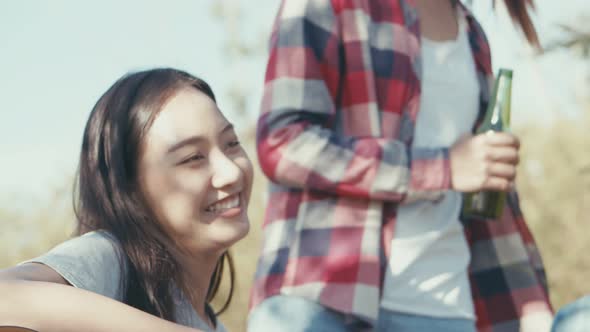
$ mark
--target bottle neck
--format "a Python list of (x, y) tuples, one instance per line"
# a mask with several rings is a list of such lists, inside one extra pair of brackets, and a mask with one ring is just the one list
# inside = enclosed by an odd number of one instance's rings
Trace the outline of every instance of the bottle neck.
[(493, 92), (485, 119), (482, 125), (485, 130), (506, 131), (510, 123), (511, 91), (511, 77), (505, 75), (501, 72), (499, 77), (495, 83)]

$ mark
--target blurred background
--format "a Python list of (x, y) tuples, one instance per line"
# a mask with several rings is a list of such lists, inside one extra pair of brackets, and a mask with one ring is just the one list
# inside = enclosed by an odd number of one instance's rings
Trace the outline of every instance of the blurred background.
[[(241, 1), (237, 0), (173, 0), (165, 2), (143, 0), (86, 2), (70, 0), (38, 1), (25, 0), (1, 2), (0, 10), (0, 269), (42, 253), (70, 236), (74, 223), (71, 202), (71, 191), (83, 129), (91, 108), (102, 93), (123, 73), (158, 66), (176, 67), (200, 76), (211, 84), (218, 97), (220, 107), (235, 124), (255, 164), (254, 131), (262, 89), (267, 53), (267, 41), (278, 5), (278, 0)], [(484, 27), (492, 46), (494, 68), (509, 67), (514, 69), (513, 100), (513, 129), (522, 139), (522, 152), (518, 180), (523, 210), (543, 255), (548, 274), (552, 302), (556, 309), (590, 291), (590, 231), (590, 4), (585, 0), (554, 1), (538, 0), (534, 20), (544, 51), (537, 52), (526, 45), (521, 34), (516, 32), (500, 1), (493, 12), (491, 0), (467, 1)], [(233, 249), (237, 268), (237, 289), (232, 306), (221, 318), (230, 331), (244, 331), (249, 291), (260, 243), (260, 225), (263, 217), (265, 180), (257, 169), (253, 200), (250, 205), (251, 233)]]

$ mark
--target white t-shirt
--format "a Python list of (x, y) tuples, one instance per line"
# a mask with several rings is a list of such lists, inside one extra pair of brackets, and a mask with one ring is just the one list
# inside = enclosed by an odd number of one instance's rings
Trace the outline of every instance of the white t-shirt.
[[(125, 296), (121, 281), (126, 278), (128, 262), (125, 260), (122, 268), (117, 254), (122, 252), (118, 241), (109, 233), (102, 231), (95, 231), (69, 240), (57, 246), (48, 252), (34, 259), (21, 263), (22, 264), (33, 262), (45, 264), (53, 269), (75, 287), (83, 289), (123, 302)], [(173, 298), (175, 306), (175, 317), (178, 324), (196, 328), (209, 332), (226, 332), (226, 330), (218, 319), (215, 331), (211, 329), (198, 315), (192, 306), (179, 289), (175, 288), (173, 292)]]
[[(448, 191), (436, 202), (423, 200), (399, 206), (391, 249), (389, 267), (385, 277), (382, 307), (392, 311), (437, 317), (475, 319), (467, 271), (470, 258), (470, 254), (459, 217), (462, 200), (461, 193)], [(421, 103), (416, 123), (413, 147), (450, 147), (462, 135), (470, 132), (477, 115), (479, 100), (479, 87), (463, 14), (459, 14), (459, 32), (456, 40), (437, 42), (422, 38), (422, 63), (423, 69)]]

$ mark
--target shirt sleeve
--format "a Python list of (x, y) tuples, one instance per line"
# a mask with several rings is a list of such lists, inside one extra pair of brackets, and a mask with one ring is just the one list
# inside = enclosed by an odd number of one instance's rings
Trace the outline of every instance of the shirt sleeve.
[(111, 234), (101, 231), (96, 231), (85, 234), (62, 243), (40, 256), (22, 263), (41, 263), (53, 269), (72, 285), (77, 288), (85, 289), (122, 302), (124, 301), (124, 286), (122, 282), (126, 274), (127, 264), (121, 255), (122, 251), (117, 241)]
[(271, 181), (292, 187), (331, 192), (338, 195), (400, 202), (413, 195), (433, 194), (450, 188), (450, 170), (448, 148), (412, 149), (399, 140), (376, 137), (351, 137), (336, 133), (331, 126), (338, 112), (336, 102), (342, 74), (340, 66), (342, 59), (339, 17), (329, 0), (282, 1), (270, 41), (270, 52), (264, 86), (261, 115), (258, 121), (257, 140), (257, 151), (262, 170)]

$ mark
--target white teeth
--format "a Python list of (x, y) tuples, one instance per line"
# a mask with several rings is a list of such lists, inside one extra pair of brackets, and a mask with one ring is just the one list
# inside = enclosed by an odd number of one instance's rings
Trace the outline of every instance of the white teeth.
[(240, 201), (239, 196), (229, 199), (225, 199), (222, 201), (218, 203), (212, 205), (207, 208), (206, 210), (210, 212), (219, 212), (228, 209), (234, 208), (239, 206)]

